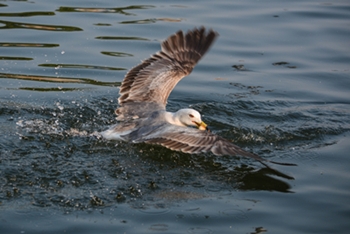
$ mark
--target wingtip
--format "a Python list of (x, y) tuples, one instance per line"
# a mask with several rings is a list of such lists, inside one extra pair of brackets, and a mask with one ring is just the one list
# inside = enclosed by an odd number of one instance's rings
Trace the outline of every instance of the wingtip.
[(187, 31), (186, 34), (184, 31), (180, 30), (166, 39), (161, 45), (162, 51), (168, 54), (172, 54), (176, 53), (180, 50), (185, 51), (190, 51), (195, 50), (200, 56), (196, 60), (196, 62), (206, 53), (215, 40), (219, 35), (217, 32), (212, 29), (207, 30), (204, 26), (198, 28), (196, 27)]
[(297, 164), (291, 163), (278, 162), (272, 161), (268, 161), (269, 163), (278, 164), (276, 165), (290, 166), (299, 166)]

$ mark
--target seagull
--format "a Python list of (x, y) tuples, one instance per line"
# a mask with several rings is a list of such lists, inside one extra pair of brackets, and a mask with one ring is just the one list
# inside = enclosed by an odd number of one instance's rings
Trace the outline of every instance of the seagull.
[(202, 120), (201, 115), (198, 111), (189, 108), (181, 109), (176, 112), (170, 112), (166, 111), (167, 100), (171, 92), (179, 81), (186, 76), (189, 75), (195, 66), (208, 50), (218, 36), (217, 32), (200, 27), (190, 30), (186, 33), (179, 31), (165, 40), (161, 45), (161, 50), (130, 70), (126, 75), (120, 87), (118, 102), (119, 106), (115, 111), (118, 123), (100, 133), (106, 140), (112, 140), (125, 141), (135, 143), (144, 143), (160, 145), (175, 151), (179, 151), (190, 154), (196, 154), (210, 152), (218, 156), (225, 155), (249, 157), (258, 161), (266, 166), (266, 162), (284, 165), (295, 165), (288, 163), (281, 163), (268, 160), (261, 157), (256, 154), (245, 151), (228, 140), (209, 131), (208, 126)]

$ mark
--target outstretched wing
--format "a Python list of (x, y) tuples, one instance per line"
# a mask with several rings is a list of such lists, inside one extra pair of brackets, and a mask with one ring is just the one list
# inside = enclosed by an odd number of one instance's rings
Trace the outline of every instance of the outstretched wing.
[[(200, 59), (207, 51), (217, 36), (217, 33), (211, 30), (207, 32), (203, 26), (199, 29), (196, 29), (189, 31), (184, 35), (182, 31), (180, 31), (170, 37), (161, 44), (162, 50), (129, 71), (125, 77), (120, 88), (120, 96), (118, 100), (120, 105), (132, 102), (153, 102), (165, 108), (166, 103), (169, 95), (178, 82), (184, 77), (189, 74)], [(122, 113), (122, 109), (118, 111)]]
[(249, 157), (259, 161), (266, 161), (266, 160), (252, 153), (245, 151), (224, 138), (221, 137), (208, 131), (202, 131), (194, 128), (166, 125), (161, 129), (157, 129), (157, 132), (155, 134), (151, 134), (145, 137), (144, 142), (152, 144), (158, 144), (168, 148), (172, 150), (181, 151), (185, 153), (194, 154), (202, 153), (207, 152), (211, 152), (217, 156), (228, 155), (234, 156), (239, 155)]
[(144, 142), (152, 144), (156, 144), (161, 145), (168, 148), (172, 150), (181, 151), (185, 153), (196, 154), (206, 152), (211, 152), (217, 156), (228, 155), (235, 156), (237, 155), (251, 158), (256, 160), (265, 165), (267, 165), (263, 162), (268, 162), (283, 165), (294, 165), (296, 164), (285, 163), (281, 163), (267, 160), (253, 153), (248, 152), (242, 149), (228, 140), (210, 132), (206, 131), (202, 131), (194, 128), (182, 127), (167, 125), (161, 129), (157, 129), (157, 132), (154, 134), (150, 134), (143, 139)]

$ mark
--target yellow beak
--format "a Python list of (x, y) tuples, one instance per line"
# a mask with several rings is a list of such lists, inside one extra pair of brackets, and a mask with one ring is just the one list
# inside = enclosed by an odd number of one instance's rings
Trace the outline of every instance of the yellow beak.
[(207, 123), (206, 125), (203, 121), (200, 123), (196, 123), (199, 130), (207, 130), (208, 128), (207, 127)]

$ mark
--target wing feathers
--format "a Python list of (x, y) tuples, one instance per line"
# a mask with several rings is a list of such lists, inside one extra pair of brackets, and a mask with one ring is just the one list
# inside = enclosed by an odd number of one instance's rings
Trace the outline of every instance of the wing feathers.
[(207, 51), (216, 38), (217, 33), (211, 30), (207, 32), (204, 27), (190, 31), (185, 36), (182, 30), (171, 36), (161, 44), (162, 51), (156, 53), (139, 65), (130, 70), (125, 77), (120, 89), (120, 96), (118, 100), (120, 105), (132, 102), (155, 102), (161, 104), (165, 107), (169, 94), (180, 80), (191, 72), (196, 64)]
[(235, 145), (231, 142), (219, 136), (212, 133), (191, 128), (186, 128), (185, 130), (179, 131), (171, 127), (167, 130), (163, 130), (161, 134), (158, 134), (152, 138), (145, 139), (143, 142), (153, 144), (158, 144), (168, 148), (172, 150), (181, 151), (185, 153), (196, 154), (206, 152), (211, 152), (217, 156), (228, 155), (234, 156), (237, 155), (248, 157), (256, 160), (262, 162), (269, 161), (264, 159), (253, 153), (247, 152)]
[(158, 144), (168, 148), (172, 150), (180, 151), (185, 153), (196, 154), (200, 153), (211, 152), (215, 155), (220, 156), (224, 155), (237, 156), (237, 155), (251, 158), (258, 161), (264, 165), (268, 167), (265, 162), (288, 166), (294, 166), (297, 164), (288, 163), (284, 163), (267, 160), (253, 153), (248, 152), (242, 149), (228, 140), (210, 132), (200, 130), (192, 128), (185, 128), (185, 130), (179, 130), (179, 128), (167, 127), (163, 129), (161, 134), (158, 134), (152, 138), (143, 140), (143, 142), (153, 144)]
[[(206, 131), (202, 131), (192, 128), (181, 127), (169, 124), (165, 120), (161, 118), (159, 123), (147, 122), (141, 122), (152, 120), (149, 115), (159, 114), (164, 110), (169, 95), (178, 82), (192, 71), (194, 67), (208, 50), (218, 34), (212, 30), (206, 31), (205, 27), (189, 31), (185, 34), (181, 31), (171, 36), (161, 44), (161, 51), (151, 56), (151, 57), (129, 71), (126, 75), (120, 88), (119, 107), (116, 111), (118, 121), (125, 121), (123, 126), (130, 127), (126, 123), (135, 121), (135, 125), (131, 126), (134, 130), (123, 136), (136, 143), (142, 142), (161, 145), (171, 149), (188, 153), (195, 154), (203, 152), (211, 152), (216, 155), (239, 155), (252, 158), (264, 164), (264, 162), (273, 162), (264, 159), (255, 154), (243, 150), (229, 141), (219, 136)], [(284, 165), (292, 165), (294, 164), (278, 163)]]

